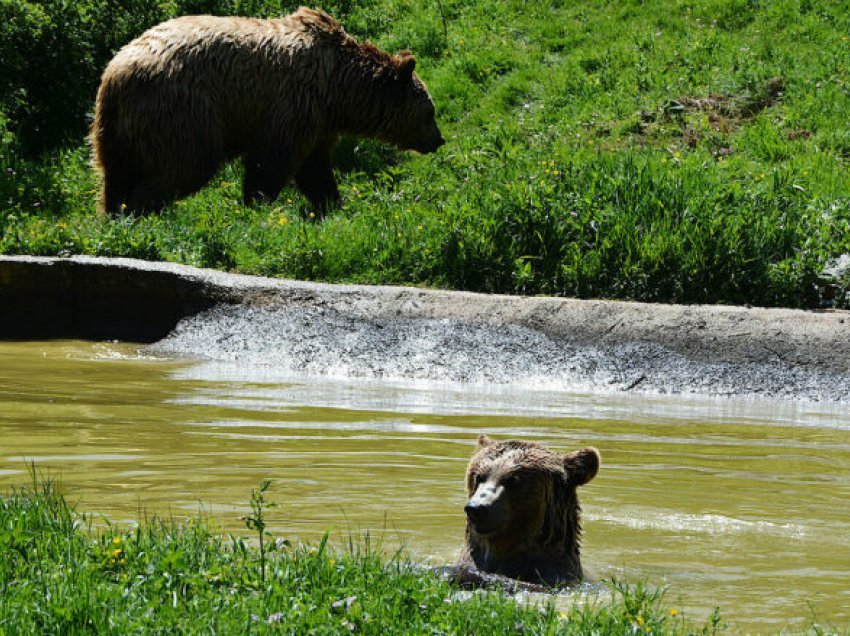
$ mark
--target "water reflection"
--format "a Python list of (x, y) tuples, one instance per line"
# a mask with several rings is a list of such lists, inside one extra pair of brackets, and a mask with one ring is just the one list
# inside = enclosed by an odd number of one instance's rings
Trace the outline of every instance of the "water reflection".
[(227, 530), (239, 530), (251, 488), (272, 477), (273, 529), (279, 535), (311, 541), (328, 529), (339, 544), (367, 530), (393, 548), (403, 543), (417, 559), (444, 562), (453, 559), (462, 538), (463, 473), (478, 433), (538, 440), (565, 451), (593, 443), (603, 454), (600, 476), (580, 491), (586, 517), (585, 564), (595, 577), (617, 577), (669, 585), (670, 600), (693, 615), (704, 616), (718, 604), (735, 626), (761, 631), (812, 619), (812, 604), (820, 621), (846, 625), (850, 617), (850, 414), (817, 404), (567, 393), (477, 385), (331, 380), (281, 375), (268, 367), (154, 358), (126, 345), (54, 342), (50, 343), (0, 343), (0, 487), (25, 482), (27, 461), (60, 476), (66, 491), (81, 508), (123, 523), (153, 513), (185, 517), (206, 510)]

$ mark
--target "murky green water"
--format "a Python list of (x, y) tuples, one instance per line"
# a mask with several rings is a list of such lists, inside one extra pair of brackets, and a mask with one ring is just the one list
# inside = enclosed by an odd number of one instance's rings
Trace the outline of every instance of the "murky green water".
[(27, 462), (60, 477), (66, 493), (83, 509), (120, 523), (153, 513), (185, 517), (204, 509), (228, 530), (239, 530), (251, 488), (265, 478), (275, 479), (270, 496), (282, 506), (273, 511), (273, 531), (282, 536), (310, 541), (329, 529), (338, 544), (367, 530), (391, 548), (403, 543), (417, 560), (452, 561), (463, 537), (463, 473), (478, 433), (538, 440), (565, 451), (591, 444), (602, 450), (603, 463), (599, 476), (581, 491), (585, 520), (584, 564), (594, 578), (616, 577), (668, 586), (668, 601), (693, 617), (704, 617), (718, 604), (731, 623), (742, 630), (773, 631), (817, 621), (845, 628), (850, 624), (850, 413), (814, 405), (567, 394), (453, 385), (393, 385), (374, 382), (299, 380), (276, 377), (273, 370), (139, 357), (135, 346), (56, 341), (50, 343), (0, 343), (0, 490), (27, 482)]

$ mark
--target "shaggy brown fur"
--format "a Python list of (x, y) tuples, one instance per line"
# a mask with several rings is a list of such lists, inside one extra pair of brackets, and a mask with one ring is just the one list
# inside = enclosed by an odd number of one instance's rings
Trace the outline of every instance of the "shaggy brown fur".
[(332, 17), (321, 11), (303, 8), (285, 18), (266, 20), (230, 17), (192, 16), (173, 19), (152, 28), (120, 50), (102, 75), (90, 137), (96, 166), (102, 174), (101, 208), (106, 212), (159, 210), (168, 201), (193, 193), (205, 185), (224, 162), (243, 156), (245, 168), (243, 195), (246, 201), (275, 198), (290, 179), (320, 211), (340, 198), (330, 162), (330, 151), (341, 134), (369, 137), (423, 153), (433, 152), (444, 142), (434, 118), (434, 106), (427, 89), (414, 72), (415, 59), (408, 51), (392, 56), (367, 43), (359, 45)]
[(483, 435), (467, 469), (467, 489), (469, 500), (465, 508), (467, 515), (466, 543), (458, 565), (529, 582), (557, 585), (580, 581), (583, 576), (579, 555), (581, 528), (579, 504), (575, 488), (589, 482), (598, 472), (600, 460), (598, 451), (591, 447), (565, 455), (556, 454), (539, 444), (513, 440), (496, 443)]

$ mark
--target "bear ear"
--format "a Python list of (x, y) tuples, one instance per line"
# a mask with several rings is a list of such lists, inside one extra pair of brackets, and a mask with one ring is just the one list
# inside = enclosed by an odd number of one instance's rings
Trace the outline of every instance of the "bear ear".
[(485, 434), (481, 434), (478, 439), (478, 448), (481, 449), (491, 445), (495, 442)]
[(402, 79), (409, 79), (413, 74), (416, 64), (416, 60), (412, 53), (407, 50), (403, 50), (395, 56), (399, 77)]
[(577, 486), (584, 485), (595, 477), (598, 471), (600, 464), (600, 455), (598, 450), (593, 447), (589, 447), (582, 450), (571, 453), (564, 456), (564, 465), (571, 482)]

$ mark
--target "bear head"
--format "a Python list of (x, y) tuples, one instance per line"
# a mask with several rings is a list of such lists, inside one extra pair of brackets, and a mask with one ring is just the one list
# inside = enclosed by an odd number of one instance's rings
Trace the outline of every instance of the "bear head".
[(601, 463), (597, 449), (590, 447), (564, 455), (554, 452), (539, 444), (514, 440), (497, 442), (483, 435), (479, 438), (478, 447), (468, 466), (466, 480), (468, 499), (465, 510), (467, 516), (466, 549), (474, 565), (481, 570), (518, 579), (553, 584), (578, 580), (582, 577), (579, 555), (580, 533), (580, 508), (575, 490), (595, 477)]
[(382, 136), (384, 140), (395, 145), (403, 150), (411, 150), (424, 154), (432, 153), (446, 143), (436, 122), (434, 103), (425, 85), (415, 72), (416, 60), (412, 53), (406, 50), (386, 58), (385, 77), (388, 103), (385, 111), (386, 119)]

